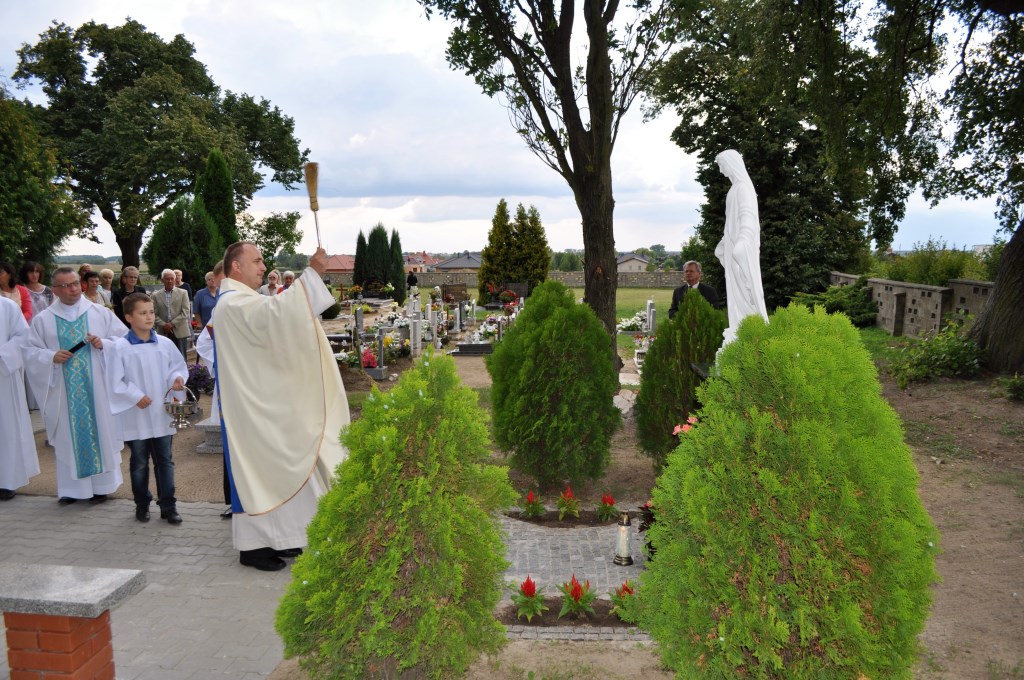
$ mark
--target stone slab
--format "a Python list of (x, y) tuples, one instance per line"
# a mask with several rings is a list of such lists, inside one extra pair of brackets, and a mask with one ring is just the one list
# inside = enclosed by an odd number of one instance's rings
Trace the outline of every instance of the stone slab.
[(0, 565), (0, 611), (15, 613), (94, 618), (113, 608), (145, 587), (146, 581), (142, 570), (58, 565), (28, 565), (12, 563)]

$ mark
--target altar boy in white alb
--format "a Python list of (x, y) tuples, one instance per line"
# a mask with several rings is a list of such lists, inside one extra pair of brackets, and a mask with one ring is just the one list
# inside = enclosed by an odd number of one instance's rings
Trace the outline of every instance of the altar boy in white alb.
[(188, 372), (178, 346), (168, 338), (157, 334), (155, 327), (156, 318), (153, 301), (146, 293), (133, 293), (123, 298), (123, 314), (131, 327), (127, 335), (114, 341), (104, 350), (108, 384), (111, 395), (111, 410), (116, 416), (131, 452), (129, 468), (137, 521), (149, 522), (152, 496), (149, 486), (149, 462), (152, 457), (161, 518), (172, 524), (179, 524), (183, 521), (176, 508), (172, 442), (175, 431), (170, 414), (162, 407), (169, 392), (180, 402), (185, 399), (184, 388)]
[(32, 318), (31, 328), (24, 347), (25, 370), (33, 392), (40, 401), (49, 442), (54, 446), (56, 457), (57, 496), (64, 505), (83, 499), (102, 502), (121, 485), (123, 479), (120, 468), (123, 439), (111, 413), (101, 351), (113, 340), (126, 334), (128, 329), (109, 309), (91, 302), (83, 297), (77, 272), (69, 267), (59, 267), (54, 274), (51, 287), (57, 298), (52, 305)]
[(0, 296), (0, 406), (0, 430), (3, 434), (3, 441), (0, 445), (0, 500), (11, 500), (15, 495), (15, 490), (27, 484), (30, 478), (40, 472), (33, 432), (28, 410), (23, 374), (23, 363), (21, 347), (29, 331), (19, 305), (6, 297)]

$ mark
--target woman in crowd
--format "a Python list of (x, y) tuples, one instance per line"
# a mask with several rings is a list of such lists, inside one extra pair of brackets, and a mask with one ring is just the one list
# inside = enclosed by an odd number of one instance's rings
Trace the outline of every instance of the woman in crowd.
[(99, 272), (100, 282), (100, 286), (106, 294), (109, 300), (112, 296), (113, 291), (112, 286), (114, 277), (114, 273), (111, 269), (105, 268)]
[(111, 307), (111, 302), (100, 286), (100, 278), (98, 273), (93, 271), (89, 271), (84, 274), (81, 283), (83, 296), (94, 303), (106, 307)]
[(137, 292), (147, 293), (144, 287), (138, 284), (139, 276), (139, 270), (133, 266), (127, 266), (122, 269), (120, 281), (120, 287), (114, 291), (111, 300), (113, 310), (118, 319), (127, 325), (122, 309), (122, 302), (127, 295)]
[(282, 289), (280, 285), (281, 276), (278, 270), (274, 269), (269, 272), (267, 276), (268, 282), (259, 288), (258, 292), (264, 295), (271, 296), (278, 294)]
[(41, 265), (33, 261), (25, 261), (22, 266), (19, 273), (19, 277), (29, 292), (34, 316), (49, 307), (55, 298), (51, 289), (42, 283), (44, 273)]
[(33, 310), (30, 293), (26, 287), (17, 283), (14, 269), (12, 265), (6, 262), (0, 262), (0, 295), (7, 297), (18, 304), (27, 322), (31, 320), (33, 314)]

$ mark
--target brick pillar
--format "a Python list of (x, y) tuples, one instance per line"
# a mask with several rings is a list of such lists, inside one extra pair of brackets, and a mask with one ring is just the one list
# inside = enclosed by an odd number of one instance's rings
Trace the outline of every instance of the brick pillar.
[(55, 615), (4, 613), (11, 680), (114, 680), (115, 676), (111, 636), (109, 610), (97, 617), (89, 618)]

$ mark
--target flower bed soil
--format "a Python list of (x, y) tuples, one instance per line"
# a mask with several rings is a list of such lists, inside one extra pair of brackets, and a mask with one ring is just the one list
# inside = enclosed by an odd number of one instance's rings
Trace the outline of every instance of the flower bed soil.
[(517, 617), (515, 605), (509, 600), (504, 601), (496, 614), (496, 618), (506, 626), (521, 625), (531, 627), (552, 627), (557, 626), (590, 627), (598, 628), (603, 627), (632, 627), (632, 625), (623, 621), (616, 615), (610, 613), (613, 605), (609, 600), (596, 599), (593, 603), (595, 614), (577, 617), (568, 616), (557, 618), (562, 606), (562, 598), (553, 596), (544, 597), (544, 603), (549, 609), (541, 614), (533, 616), (531, 620), (527, 621), (526, 617)]
[[(509, 518), (550, 528), (572, 528), (590, 526), (603, 526), (615, 524), (621, 515), (621, 511), (617, 513), (615, 518), (611, 520), (599, 520), (595, 510), (581, 509), (579, 518), (568, 515), (559, 521), (558, 510), (547, 510), (541, 517), (535, 518), (524, 517), (521, 510), (513, 510), (506, 513)], [(635, 517), (635, 513), (630, 512), (631, 517)]]

